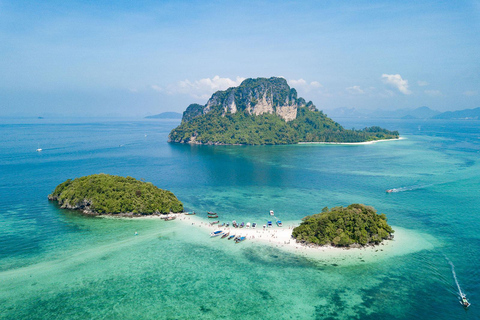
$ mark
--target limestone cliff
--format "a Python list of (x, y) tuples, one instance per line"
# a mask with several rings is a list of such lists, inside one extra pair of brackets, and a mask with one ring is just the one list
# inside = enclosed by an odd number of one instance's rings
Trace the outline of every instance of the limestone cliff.
[(233, 87), (226, 90), (215, 92), (203, 107), (197, 104), (190, 105), (184, 113), (182, 122), (187, 122), (196, 117), (214, 111), (220, 112), (223, 116), (229, 113), (234, 114), (238, 112), (243, 112), (249, 115), (276, 114), (286, 121), (293, 121), (297, 116), (297, 112), (298, 108), (307, 106), (312, 111), (317, 110), (312, 102), (306, 103), (303, 98), (297, 98), (297, 93), (294, 88), (290, 88), (285, 79), (276, 77), (268, 78), (246, 79), (237, 87)]

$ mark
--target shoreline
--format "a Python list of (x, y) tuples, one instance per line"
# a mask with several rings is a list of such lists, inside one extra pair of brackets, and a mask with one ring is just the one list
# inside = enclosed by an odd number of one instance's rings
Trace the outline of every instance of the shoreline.
[[(220, 245), (230, 250), (247, 246), (265, 246), (282, 251), (286, 253), (302, 256), (318, 262), (320, 261), (338, 264), (353, 264), (369, 262), (373, 262), (390, 257), (407, 254), (423, 250), (428, 250), (432, 249), (437, 241), (430, 235), (395, 226), (395, 237), (391, 240), (384, 240), (379, 245), (350, 248), (346, 247), (322, 246), (300, 243), (291, 237), (293, 228), (299, 225), (301, 221), (283, 221), (283, 227), (274, 226), (270, 228), (263, 229), (263, 225), (257, 225), (256, 229), (236, 228), (231, 226), (227, 228), (212, 224), (201, 217), (192, 215), (181, 215), (175, 220), (187, 227), (191, 227), (196, 229), (205, 235), (205, 241), (212, 240), (210, 243), (216, 246)], [(223, 239), (219, 236), (215, 237), (210, 237), (210, 233), (217, 230), (221, 230), (225, 232), (230, 232), (230, 235), (238, 235), (245, 236), (247, 240), (237, 245), (231, 240)]]
[(404, 137), (400, 137), (396, 139), (385, 139), (369, 141), (361, 142), (299, 142), (298, 144), (304, 145), (309, 144), (317, 144), (336, 145), (366, 145), (373, 144), (379, 142), (397, 141), (407, 139)]

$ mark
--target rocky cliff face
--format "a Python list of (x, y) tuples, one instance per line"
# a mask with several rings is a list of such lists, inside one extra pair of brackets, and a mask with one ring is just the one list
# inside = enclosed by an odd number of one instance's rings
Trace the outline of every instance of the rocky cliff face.
[(276, 114), (288, 122), (297, 118), (297, 109), (300, 107), (307, 107), (314, 112), (316, 108), (310, 100), (307, 104), (303, 98), (297, 98), (297, 93), (295, 89), (288, 86), (286, 79), (274, 77), (268, 79), (267, 78), (247, 79), (242, 82), (240, 86), (227, 89), (228, 90), (215, 92), (204, 107), (195, 103), (189, 106), (183, 115), (182, 122), (188, 122), (195, 117), (212, 112), (217, 112), (223, 116), (228, 113), (244, 112), (250, 115), (259, 115), (267, 113), (272, 114)]

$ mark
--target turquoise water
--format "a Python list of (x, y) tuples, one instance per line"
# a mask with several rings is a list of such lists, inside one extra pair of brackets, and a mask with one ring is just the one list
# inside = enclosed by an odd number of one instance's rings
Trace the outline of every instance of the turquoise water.
[[(177, 123), (173, 121), (71, 121), (66, 123), (44, 120), (0, 121), (0, 209), (0, 319), (379, 319), (478, 319), (480, 315), (479, 259), (480, 121), (358, 121), (340, 119), (340, 123), (349, 128), (376, 124), (401, 133), (405, 140), (356, 146), (308, 145), (280, 146), (192, 146), (168, 144), (165, 137)], [(173, 192), (183, 201), (187, 211), (217, 211), (224, 220), (256, 221), (263, 224), (272, 208), (283, 221), (298, 220), (323, 208), (359, 202), (371, 205), (387, 215), (391, 224), (422, 237), (425, 246), (413, 242), (399, 254), (381, 257), (377, 260), (350, 261), (318, 260), (285, 252), (273, 247), (246, 242), (238, 245), (206, 236), (204, 231), (175, 221), (102, 219), (84, 217), (59, 209), (45, 199), (55, 186), (66, 179), (100, 172), (144, 179)], [(460, 285), (473, 305), (465, 311), (458, 302), (455, 283), (446, 256), (453, 262)], [(384, 190), (396, 187), (401, 192), (386, 194)]]

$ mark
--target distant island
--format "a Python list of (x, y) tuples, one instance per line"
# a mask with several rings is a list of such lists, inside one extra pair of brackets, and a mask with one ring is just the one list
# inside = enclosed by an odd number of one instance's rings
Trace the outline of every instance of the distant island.
[(358, 130), (348, 130), (325, 115), (322, 111), (318, 111), (313, 103), (298, 97), (295, 89), (290, 87), (284, 78), (273, 77), (269, 78), (246, 79), (238, 86), (214, 93), (205, 105), (191, 104), (183, 114), (181, 124), (169, 133), (169, 142), (182, 143), (220, 145), (254, 145), (295, 144), (301, 142), (361, 142), (399, 138), (399, 131), (390, 131), (376, 126)]
[(147, 116), (144, 118), (149, 119), (180, 119), (182, 118), (182, 114), (181, 113), (173, 112), (164, 112), (159, 114)]
[(110, 214), (120, 214), (129, 216), (174, 213), (183, 212), (183, 205), (172, 192), (160, 189), (148, 182), (143, 182), (130, 177), (125, 177), (103, 174), (95, 174), (74, 179), (74, 180), (69, 179), (58, 185), (52, 193), (48, 197), (49, 200), (57, 202), (64, 209), (80, 210), (85, 214), (93, 215)]
[(293, 229), (292, 235), (298, 242), (302, 242), (306, 244), (327, 245), (346, 247), (355, 247), (378, 244), (386, 239), (392, 239), (394, 231), (387, 223), (385, 214), (378, 214), (374, 208), (360, 204), (353, 204), (346, 207), (335, 207), (331, 209), (324, 208), (321, 213), (303, 218), (301, 225)]
[(421, 120), (432, 119), (459, 120), (476, 120), (480, 119), (480, 108), (468, 109), (453, 111), (440, 112), (424, 106), (414, 109), (404, 109), (388, 110), (382, 109), (371, 111), (362, 110), (362, 111), (352, 108), (339, 108), (329, 111), (329, 115), (334, 118), (346, 118), (369, 119), (392, 119), (413, 120), (417, 119)]
[(433, 119), (444, 119), (465, 120), (476, 120), (480, 119), (480, 106), (479, 108), (454, 111), (448, 111), (440, 114), (433, 117)]

